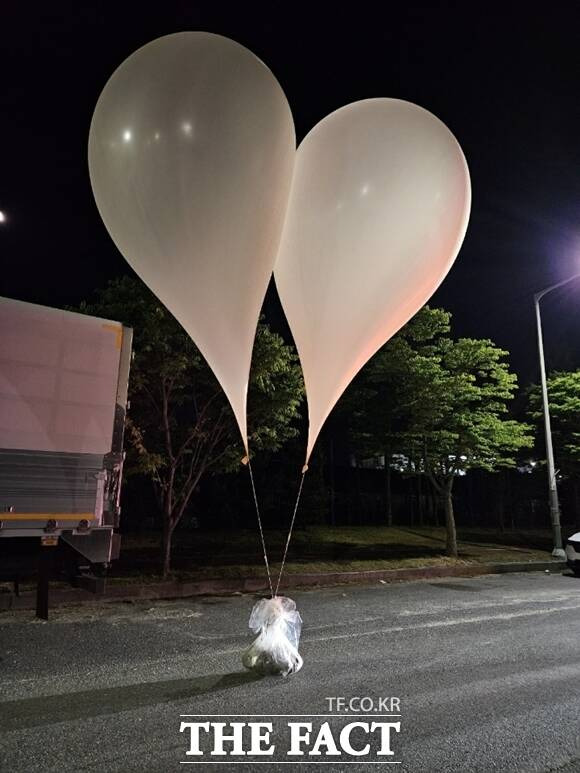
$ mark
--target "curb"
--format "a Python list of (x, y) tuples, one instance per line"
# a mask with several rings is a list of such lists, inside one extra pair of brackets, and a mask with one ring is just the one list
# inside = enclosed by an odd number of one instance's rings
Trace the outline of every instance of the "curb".
[[(287, 574), (281, 585), (281, 589), (321, 587), (349, 584), (371, 584), (375, 582), (389, 583), (447, 577), (473, 577), (482, 575), (539, 571), (561, 571), (567, 567), (566, 561), (514, 562), (499, 564), (470, 564), (455, 566), (419, 567), (415, 568), (353, 572)], [(97, 595), (81, 589), (54, 589), (49, 592), (49, 606), (57, 606), (102, 601), (174, 599), (213, 595), (226, 595), (267, 591), (268, 584), (265, 578), (236, 578), (232, 579), (211, 579), (194, 582), (161, 582), (154, 584), (109, 585), (103, 594)], [(36, 595), (34, 591), (26, 591), (17, 596), (12, 593), (0, 593), (0, 610), (35, 609)]]

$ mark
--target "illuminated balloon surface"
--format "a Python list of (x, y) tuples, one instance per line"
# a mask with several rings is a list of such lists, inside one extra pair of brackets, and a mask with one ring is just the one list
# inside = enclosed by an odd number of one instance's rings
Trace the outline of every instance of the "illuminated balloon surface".
[(311, 130), (299, 147), (285, 225), (274, 273), (279, 294), (300, 356), (305, 379), (309, 411), (308, 459), (323, 423), (350, 381), (371, 356), (425, 304), (448, 272), (460, 248), (467, 227), (471, 198), (469, 173), (461, 148), (447, 127), (428, 111), (405, 101), (382, 98), (353, 103), (330, 114)]
[(191, 336), (213, 370), (230, 400), (247, 450), (246, 397), (253, 342), (259, 314), (276, 255), (287, 204), (295, 155), (295, 134), (291, 113), (283, 91), (269, 69), (246, 48), (222, 36), (201, 32), (183, 32), (156, 39), (132, 54), (111, 76), (97, 102), (90, 129), (89, 146), (89, 171), (97, 206), (109, 233), (128, 262)]

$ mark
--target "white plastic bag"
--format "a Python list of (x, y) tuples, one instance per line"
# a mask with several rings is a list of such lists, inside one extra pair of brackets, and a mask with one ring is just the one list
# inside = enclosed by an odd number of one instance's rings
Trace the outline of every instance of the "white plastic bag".
[(264, 674), (281, 674), (285, 676), (298, 672), (303, 664), (298, 648), (302, 624), (302, 620), (293, 600), (286, 597), (277, 597), (270, 599), (262, 599), (254, 605), (248, 625), (258, 636), (242, 657), (243, 665), (248, 669)]

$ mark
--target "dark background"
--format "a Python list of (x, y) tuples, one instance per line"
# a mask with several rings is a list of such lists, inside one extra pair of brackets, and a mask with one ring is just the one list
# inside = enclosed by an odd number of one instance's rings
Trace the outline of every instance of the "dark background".
[[(490, 338), (509, 350), (523, 384), (537, 379), (532, 293), (580, 271), (580, 102), (578, 98), (580, 37), (573, 3), (550, 3), (531, 8), (530, 3), (379, 3), (234, 3), (186, 2), (91, 4), (4, 2), (0, 22), (0, 207), (8, 221), (0, 226), (1, 295), (56, 306), (77, 303), (111, 278), (130, 271), (109, 237), (94, 205), (87, 172), (86, 147), (91, 116), (98, 94), (113, 71), (132, 51), (157, 36), (188, 29), (202, 29), (227, 35), (250, 48), (271, 67), (286, 92), (295, 117), (299, 141), (325, 114), (353, 100), (390, 95), (416, 102), (438, 115), (459, 139), (471, 168), (474, 208), (467, 236), (455, 266), (432, 302), (453, 312), (455, 334)], [(544, 300), (548, 367), (580, 367), (580, 283), (574, 282)], [(283, 324), (272, 288), (265, 309), (276, 326)]]

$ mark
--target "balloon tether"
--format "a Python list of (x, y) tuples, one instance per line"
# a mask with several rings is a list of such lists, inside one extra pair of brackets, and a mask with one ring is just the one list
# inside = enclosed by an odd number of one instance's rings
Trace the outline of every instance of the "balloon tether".
[(308, 469), (307, 463), (302, 467), (300, 483), (289, 528), (275, 590), (274, 592), (262, 523), (249, 454), (242, 458), (241, 463), (248, 467), (250, 478), (252, 491), (256, 512), (263, 553), (270, 592), (272, 598), (277, 597), (286, 561), (287, 555), (300, 500), (306, 473)]
[(300, 483), (292, 517), (288, 533), (281, 565), (276, 586), (275, 596), (277, 596), (285, 565), (288, 550), (300, 499), (304, 482), (305, 476), (308, 467), (306, 463), (302, 469), (302, 473)]
[(256, 493), (252, 469), (251, 462), (248, 454), (242, 461), (248, 467), (256, 512), (263, 551), (265, 565), (267, 574), (271, 597), (274, 598), (273, 586), (272, 581), (266, 547), (260, 512)]

